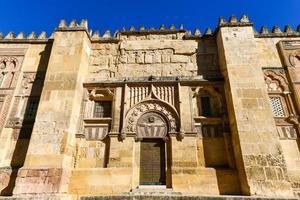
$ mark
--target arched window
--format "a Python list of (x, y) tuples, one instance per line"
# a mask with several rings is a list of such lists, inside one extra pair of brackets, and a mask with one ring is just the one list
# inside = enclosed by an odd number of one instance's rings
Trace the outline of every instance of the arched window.
[(270, 105), (277, 128), (278, 135), (282, 139), (296, 139), (298, 130), (298, 121), (296, 120), (297, 116), (294, 106), (293, 99), (288, 83), (283, 71), (265, 70), (265, 78), (266, 88), (268, 92), (269, 97)]

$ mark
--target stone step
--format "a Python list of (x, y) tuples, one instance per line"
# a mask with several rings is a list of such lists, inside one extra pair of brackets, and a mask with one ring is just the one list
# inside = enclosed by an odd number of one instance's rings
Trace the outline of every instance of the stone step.
[(174, 192), (173, 189), (169, 188), (166, 188), (166, 186), (139, 186), (138, 188), (132, 189), (129, 193), (125, 193), (125, 194), (138, 196), (145, 195), (149, 196), (150, 195), (164, 195), (168, 196), (173, 195), (181, 195), (181, 193), (179, 192)]

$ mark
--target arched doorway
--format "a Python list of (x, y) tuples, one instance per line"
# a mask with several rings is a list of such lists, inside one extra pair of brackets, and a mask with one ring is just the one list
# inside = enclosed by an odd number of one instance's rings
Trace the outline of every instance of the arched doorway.
[(139, 119), (137, 123), (137, 137), (141, 139), (140, 160), (140, 185), (166, 185), (166, 146), (165, 139), (167, 135), (168, 129), (167, 123), (163, 116), (157, 113), (153, 112), (149, 112), (142, 115)]

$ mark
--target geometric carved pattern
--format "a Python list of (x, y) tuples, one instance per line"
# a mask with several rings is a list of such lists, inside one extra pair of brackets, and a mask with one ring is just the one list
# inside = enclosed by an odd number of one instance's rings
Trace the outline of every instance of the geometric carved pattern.
[(292, 126), (277, 126), (277, 131), (280, 139), (297, 139), (297, 133), (296, 129)]
[(283, 117), (285, 116), (283, 106), (281, 100), (281, 98), (280, 97), (270, 96), (269, 99), (270, 99), (271, 107), (273, 114), (274, 117)]
[(143, 101), (148, 95), (149, 91), (149, 87), (145, 87), (141, 86), (142, 87), (129, 87), (130, 97), (130, 107), (140, 102), (141, 101)]
[(1, 72), (0, 77), (0, 84), (1, 88), (9, 88), (13, 86), (13, 84), (12, 84), (14, 79), (15, 73), (17, 70), (17, 66), (18, 60), (14, 57), (10, 57), (4, 56), (6, 57), (0, 57), (0, 68)]
[(85, 127), (85, 138), (88, 140), (103, 140), (106, 136), (108, 132), (108, 126), (89, 126)]
[(130, 99), (130, 107), (142, 101), (147, 98), (150, 92), (154, 92), (152, 93), (159, 99), (169, 103), (170, 105), (174, 105), (174, 86), (156, 86), (152, 85), (150, 89), (150, 86), (139, 86), (129, 87)]
[(136, 133), (136, 129), (138, 120), (142, 115), (148, 112), (151, 112), (158, 113), (164, 117), (167, 121), (165, 122), (167, 123), (169, 132), (175, 132), (179, 129), (177, 124), (178, 120), (178, 116), (176, 112), (172, 107), (167, 104), (157, 100), (147, 100), (149, 101), (142, 102), (138, 104), (134, 107), (130, 109), (126, 116), (126, 123), (124, 131), (127, 132)]
[(153, 89), (153, 93), (157, 95), (156, 96), (160, 99), (169, 103), (169, 104), (174, 106), (174, 86), (154, 86)]
[(289, 89), (288, 82), (286, 78), (285, 73), (283, 70), (267, 70), (265, 71), (264, 72), (266, 85), (269, 93), (280, 93), (285, 91), (285, 92), (289, 91)]
[(137, 124), (137, 138), (165, 138), (167, 134), (167, 124), (165, 120), (162, 116), (154, 112), (148, 112), (140, 117)]

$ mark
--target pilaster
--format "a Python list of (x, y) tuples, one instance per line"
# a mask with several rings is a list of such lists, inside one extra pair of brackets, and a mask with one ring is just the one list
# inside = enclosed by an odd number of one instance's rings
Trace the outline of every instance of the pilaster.
[(66, 28), (62, 22), (57, 30), (54, 33), (53, 46), (51, 52), (43, 89), (31, 138), (24, 166), (19, 171), (14, 194), (47, 193), (66, 193), (68, 189), (69, 176), (72, 165), (72, 158), (75, 142), (75, 134), (77, 130), (78, 119), (80, 119), (80, 104), (84, 93), (82, 85), (84, 77), (87, 71), (90, 48), (90, 40), (87, 31), (87, 25), (85, 20), (79, 25), (74, 21)]
[(223, 21), (219, 28), (217, 35), (217, 39), (220, 63), (221, 69), (225, 79), (225, 86), (229, 117), (232, 134), (233, 146), (243, 194), (249, 195), (268, 196), (285, 196), (283, 197), (293, 196), (290, 183), (287, 175), (286, 164), (283, 154), (269, 102), (268, 95), (266, 89), (262, 70), (259, 64), (259, 57), (257, 49), (252, 25), (247, 18), (246, 22), (239, 22), (227, 24)]

